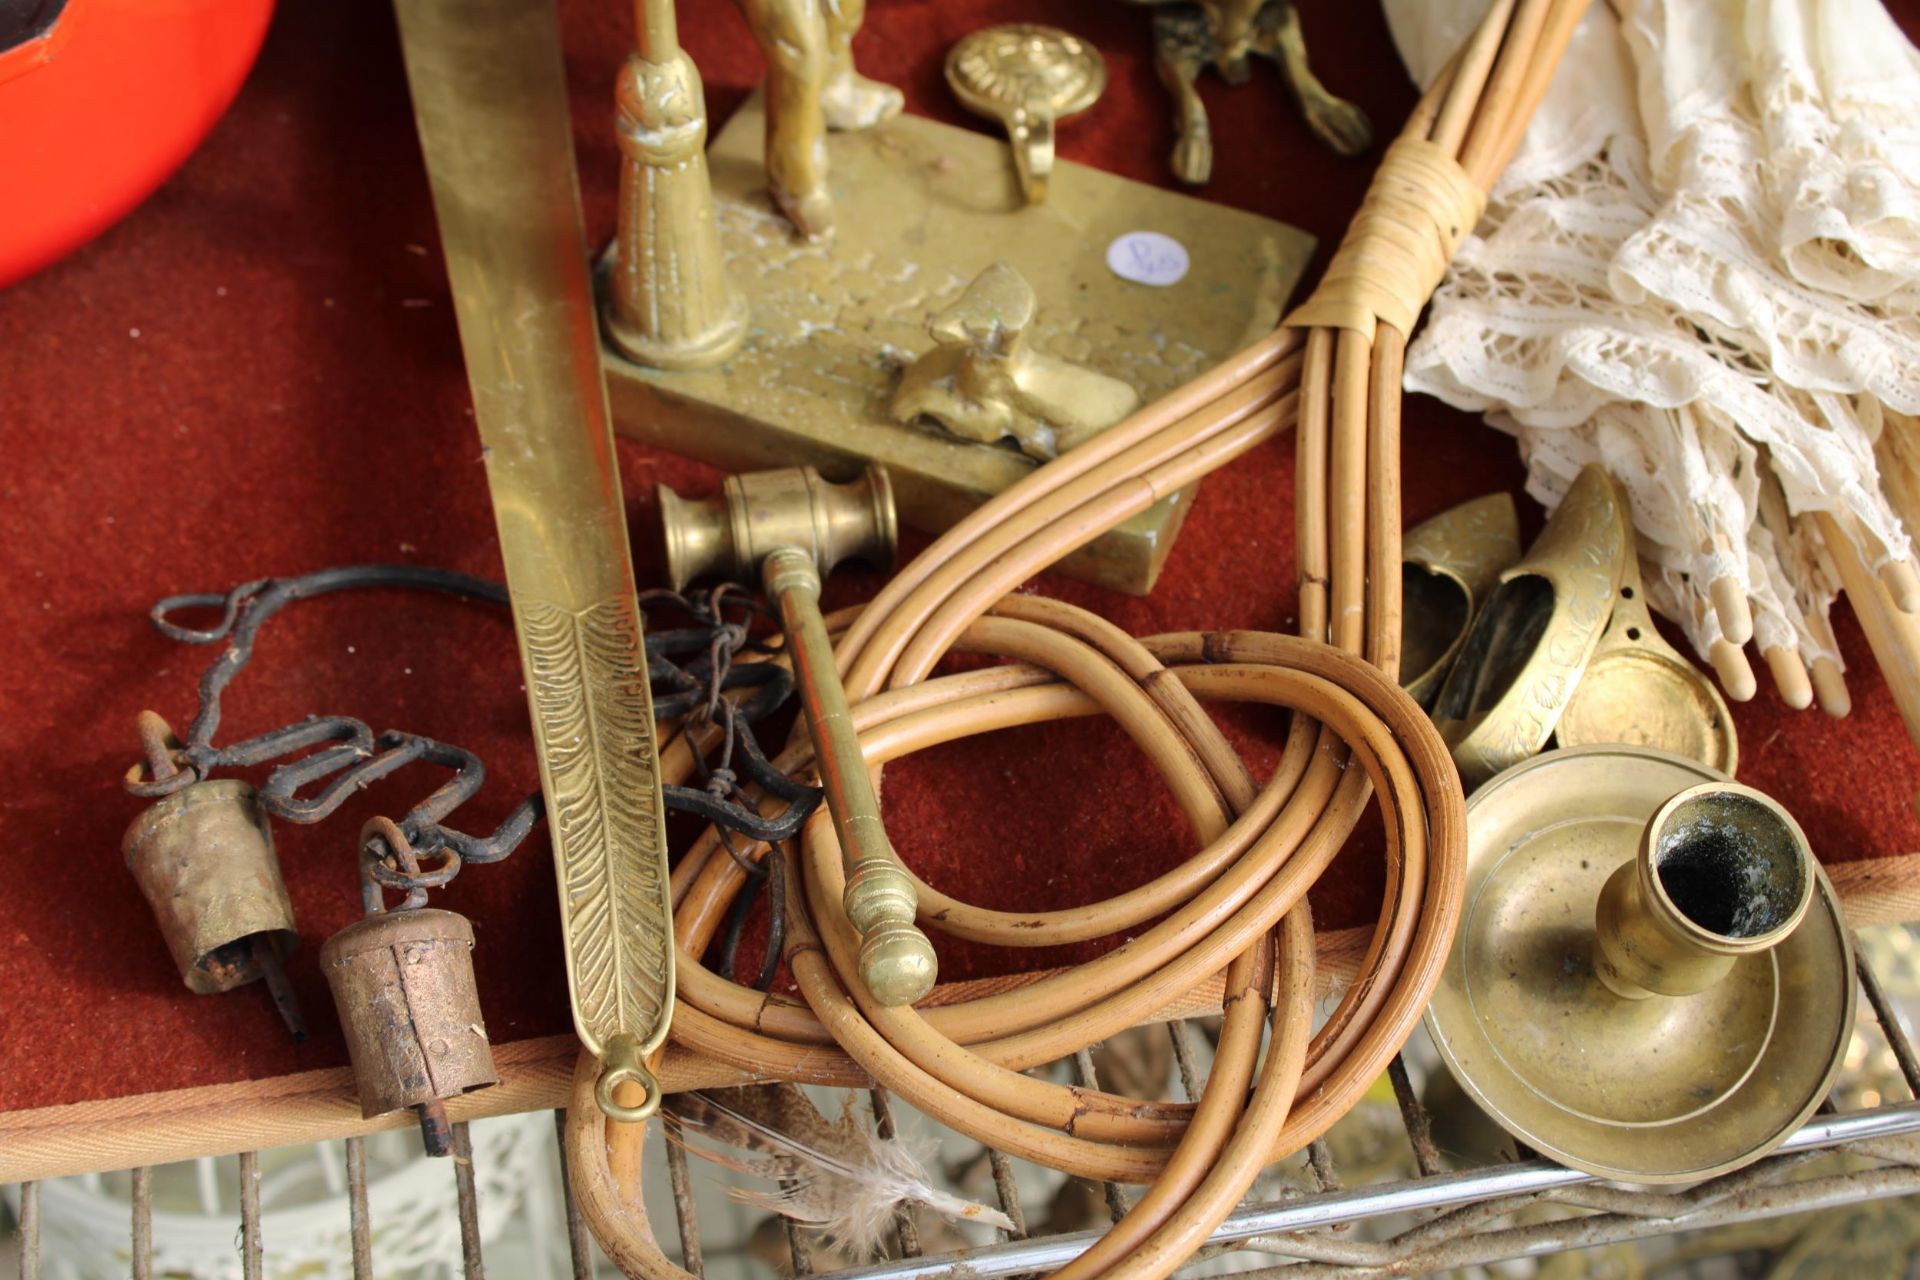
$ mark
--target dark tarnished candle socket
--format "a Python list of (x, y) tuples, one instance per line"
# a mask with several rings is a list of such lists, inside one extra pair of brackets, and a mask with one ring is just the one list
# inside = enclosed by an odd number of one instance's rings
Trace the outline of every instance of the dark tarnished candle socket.
[(1628, 999), (1697, 994), (1724, 978), (1739, 957), (1767, 952), (1788, 937), (1804, 917), (1813, 898), (1812, 857), (1805, 836), (1793, 818), (1776, 801), (1753, 789), (1729, 782), (1692, 786), (1669, 799), (1646, 825), (1636, 858), (1618, 868), (1603, 887), (1596, 910), (1595, 973), (1611, 992)]

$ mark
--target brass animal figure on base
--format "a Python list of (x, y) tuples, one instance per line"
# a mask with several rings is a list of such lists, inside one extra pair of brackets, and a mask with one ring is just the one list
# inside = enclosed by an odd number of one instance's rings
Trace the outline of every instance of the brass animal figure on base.
[(1139, 404), (1139, 394), (1125, 382), (1030, 350), (1023, 338), (1038, 306), (1032, 286), (1004, 261), (982, 272), (953, 306), (933, 317), (928, 328), (937, 345), (904, 369), (890, 409), (895, 420), (910, 424), (927, 417), (961, 439), (992, 444), (1011, 437), (1027, 455), (1045, 462), (1082, 443), (1129, 415)]
[(1339, 155), (1354, 157), (1373, 144), (1372, 126), (1361, 108), (1329, 92), (1311, 69), (1298, 15), (1292, 0), (1130, 0), (1155, 7), (1156, 69), (1174, 99), (1177, 137), (1170, 163), (1180, 181), (1203, 186), (1212, 177), (1213, 149), (1209, 123), (1195, 81), (1211, 65), (1231, 86), (1245, 83), (1250, 75), (1249, 56), (1257, 54), (1278, 64), (1314, 136)]

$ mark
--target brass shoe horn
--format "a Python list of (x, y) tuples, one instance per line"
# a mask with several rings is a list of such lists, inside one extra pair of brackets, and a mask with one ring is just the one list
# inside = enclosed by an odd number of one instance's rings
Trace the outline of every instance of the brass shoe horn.
[(860, 479), (840, 485), (827, 483), (813, 468), (794, 468), (732, 476), (716, 498), (693, 502), (660, 487), (669, 577), (676, 590), (707, 574), (759, 575), (782, 620), (818, 768), (847, 872), (844, 909), (862, 939), (859, 955), (860, 976), (876, 999), (888, 1006), (910, 1005), (930, 992), (937, 974), (933, 946), (915, 924), (918, 894), (888, 840), (819, 606), (822, 576), (843, 560), (856, 559), (891, 568), (897, 543), (897, 522), (890, 483), (883, 469), (870, 466)]

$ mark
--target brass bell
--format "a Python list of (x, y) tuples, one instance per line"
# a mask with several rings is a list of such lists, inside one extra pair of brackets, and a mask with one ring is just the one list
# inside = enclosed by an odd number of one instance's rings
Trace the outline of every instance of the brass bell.
[(451, 911), (425, 908), (372, 914), (332, 935), (319, 952), (347, 1043), (364, 1116), (369, 1119), (406, 1108), (417, 1109), (428, 1154), (441, 1155), (450, 1150), (450, 1135), (441, 1101), (498, 1083), (482, 1018), (472, 966), (473, 930), (467, 918)]
[(277, 862), (268, 823), (253, 787), (237, 779), (195, 782), (154, 802), (130, 825), (122, 842), (127, 866), (147, 898), (185, 984), (197, 994), (220, 993), (267, 977), (285, 1014), (289, 997), (281, 965), (298, 944), (291, 904)]

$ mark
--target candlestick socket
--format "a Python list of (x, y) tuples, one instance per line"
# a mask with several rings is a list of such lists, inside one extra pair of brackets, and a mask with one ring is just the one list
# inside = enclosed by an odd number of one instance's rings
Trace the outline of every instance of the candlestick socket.
[(122, 843), (126, 864), (147, 899), (186, 987), (198, 994), (222, 993), (266, 977), (258, 944), (283, 961), (299, 943), (292, 908), (273, 847), (270, 829), (253, 787), (235, 778), (195, 782), (151, 804), (128, 828)]
[(1706, 990), (1726, 976), (1738, 958), (1768, 951), (1789, 937), (1808, 912), (1814, 888), (1812, 857), (1806, 837), (1791, 815), (1764, 793), (1734, 783), (1708, 783), (1679, 792), (1662, 805), (1646, 826), (1635, 859), (1619, 867), (1605, 883), (1597, 902), (1594, 968), (1603, 983), (1618, 996), (1639, 1000), (1655, 995), (1686, 996)]
[(823, 577), (844, 560), (860, 560), (882, 569), (892, 569), (897, 548), (897, 519), (890, 481), (882, 468), (870, 465), (858, 479), (838, 484), (825, 481), (813, 467), (799, 467), (729, 476), (720, 494), (706, 499), (683, 499), (663, 485), (658, 490), (664, 529), (669, 580), (676, 591), (705, 576), (722, 575), (750, 581), (764, 558), (778, 547), (794, 547), (809, 553)]

